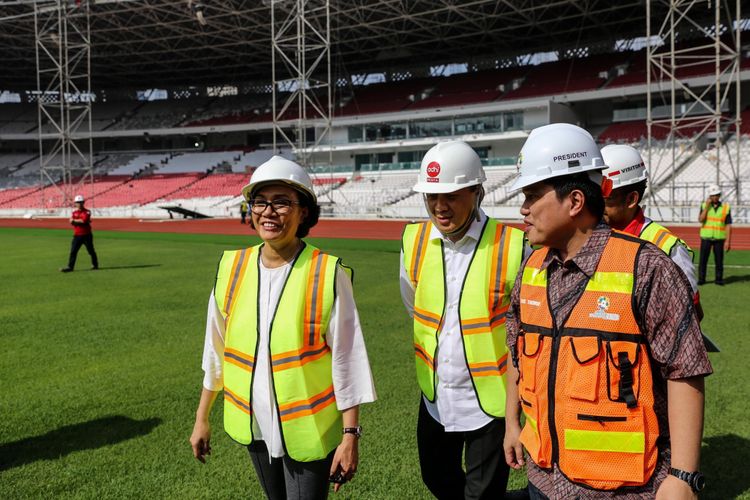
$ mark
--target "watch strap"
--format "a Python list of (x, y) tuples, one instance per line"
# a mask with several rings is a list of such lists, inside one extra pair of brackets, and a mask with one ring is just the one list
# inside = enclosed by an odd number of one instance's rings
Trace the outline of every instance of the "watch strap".
[(352, 434), (356, 436), (357, 438), (361, 437), (362, 433), (362, 428), (361, 426), (357, 426), (355, 427), (344, 427), (342, 433), (345, 434)]

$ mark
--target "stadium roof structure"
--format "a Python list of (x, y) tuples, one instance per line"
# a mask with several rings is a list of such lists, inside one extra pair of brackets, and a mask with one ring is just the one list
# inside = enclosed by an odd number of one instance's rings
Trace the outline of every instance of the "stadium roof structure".
[[(330, 0), (331, 37), (334, 73), (351, 75), (428, 64), (468, 63), (478, 68), (509, 64), (519, 55), (552, 50), (573, 56), (580, 47), (612, 49), (616, 40), (640, 37), (645, 34), (646, 10), (643, 0), (503, 0)], [(271, 51), (270, 9), (273, 1), (279, 9), (286, 0), (97, 0), (91, 3), (91, 67), (92, 89), (228, 83), (253, 81), (270, 83)], [(49, 0), (0, 0), (0, 89), (27, 89), (36, 87), (34, 4), (55, 4)], [(199, 4), (206, 24), (198, 21), (195, 10)], [(712, 11), (706, 8), (706, 18), (710, 22)]]

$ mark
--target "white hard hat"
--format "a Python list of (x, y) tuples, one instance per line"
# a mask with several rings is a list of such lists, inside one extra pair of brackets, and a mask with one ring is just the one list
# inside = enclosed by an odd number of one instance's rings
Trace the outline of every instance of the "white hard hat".
[(263, 184), (275, 182), (281, 182), (286, 184), (309, 197), (315, 204), (317, 201), (311, 178), (301, 166), (294, 162), (279, 156), (274, 156), (261, 165), (254, 171), (249, 184), (242, 188), (242, 196), (249, 201), (253, 192)]
[(718, 185), (714, 184), (713, 184), (708, 187), (707, 195), (711, 196), (716, 195), (720, 195), (721, 193), (721, 189)]
[(418, 180), (413, 189), (417, 192), (437, 194), (454, 192), (467, 187), (482, 184), (486, 178), (479, 156), (468, 144), (462, 141), (445, 141), (433, 146), (425, 155), (421, 163)]
[(602, 171), (605, 167), (600, 151), (593, 138), (586, 130), (571, 124), (558, 123), (544, 126), (532, 130), (520, 152), (518, 158), (517, 167), (519, 175), (511, 187), (512, 190), (517, 190), (546, 179), (585, 172)]
[(83, 203), (84, 201), (84, 196), (79, 194), (74, 197), (74, 202), (76, 203), (80, 202)]
[(630, 185), (646, 180), (648, 176), (646, 168), (640, 153), (634, 148), (628, 145), (612, 144), (601, 149), (601, 155), (607, 168), (603, 173), (607, 178), (611, 180), (613, 189)]

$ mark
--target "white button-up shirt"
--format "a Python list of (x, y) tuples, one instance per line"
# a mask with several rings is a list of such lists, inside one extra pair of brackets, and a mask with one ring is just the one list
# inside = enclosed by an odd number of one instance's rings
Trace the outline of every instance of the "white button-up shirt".
[[(465, 357), (458, 311), (461, 288), (487, 216), (480, 209), (480, 221), (474, 220), (464, 236), (455, 243), (441, 234), (435, 226), (431, 224), (429, 240), (441, 239), (444, 247), (445, 287), (445, 309), (442, 328), (439, 334), (437, 350), (434, 357), (437, 373), (437, 387), (435, 401), (431, 402), (424, 398), (428, 412), (437, 421), (443, 425), (448, 432), (464, 432), (478, 429), (490, 422), (492, 418), (482, 411), (475, 393)], [(405, 269), (402, 252), (400, 267), (400, 287), (403, 302), (409, 314), (413, 317), (415, 291)]]
[[(352, 284), (347, 274), (338, 268), (336, 274), (336, 294), (326, 335), (326, 342), (332, 351), (332, 375), (337, 407), (341, 411), (361, 404), (375, 401), (376, 395), (356, 305), (354, 301)], [(253, 428), (254, 439), (265, 441), (271, 457), (284, 457), (278, 413), (274, 395), (269, 348), (269, 328), (272, 315), (280, 298), (284, 283), (291, 268), (291, 263), (275, 268), (267, 268), (260, 262), (259, 312), (259, 328), (258, 349), (253, 376), (252, 394)], [(202, 367), (205, 373), (203, 385), (207, 390), (220, 391), (223, 387), (223, 361), (225, 324), (213, 292), (209, 299)]]

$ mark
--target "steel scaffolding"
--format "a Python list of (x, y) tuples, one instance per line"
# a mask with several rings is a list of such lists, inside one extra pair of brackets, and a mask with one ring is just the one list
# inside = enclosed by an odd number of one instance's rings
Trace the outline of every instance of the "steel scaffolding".
[[(35, 2), (34, 7), (35, 41), (37, 77), (38, 140), (41, 183), (55, 186), (61, 194), (63, 204), (69, 205), (76, 194), (83, 193), (84, 183), (93, 181), (91, 124), (90, 39), (89, 2), (85, 0), (80, 2), (58, 0), (49, 2)], [(45, 197), (46, 190), (42, 190), (42, 209), (58, 208), (58, 204)]]
[[(330, 15), (330, 0), (271, 0), (273, 119), (273, 148), (278, 152), (280, 145), (292, 147), (298, 163), (305, 167), (313, 167), (312, 150), (318, 145), (331, 142), (332, 112), (332, 101)], [(329, 153), (328, 164), (331, 164), (332, 153)]]
[[(694, 222), (691, 212), (697, 207), (678, 207), (676, 201), (676, 178), (683, 169), (701, 156), (712, 166), (715, 183), (723, 187), (723, 197), (740, 205), (741, 199), (739, 160), (740, 156), (740, 59), (741, 55), (740, 28), (740, 0), (647, 0), (647, 110), (649, 185), (650, 205), (660, 219)], [(705, 84), (690, 86), (686, 81), (694, 72), (694, 68), (713, 67), (713, 73)], [(655, 116), (654, 109), (665, 104), (669, 106), (669, 116)], [(703, 199), (707, 198), (704, 186), (684, 187), (684, 189), (703, 190)], [(713, 23), (699, 22), (697, 18), (706, 19), (706, 14), (712, 14)], [(669, 187), (667, 199), (656, 194), (665, 187)], [(666, 146), (667, 154), (657, 153), (657, 147), (663, 151)], [(730, 169), (722, 168), (722, 163), (728, 164)], [(666, 133), (666, 140), (658, 139)]]

